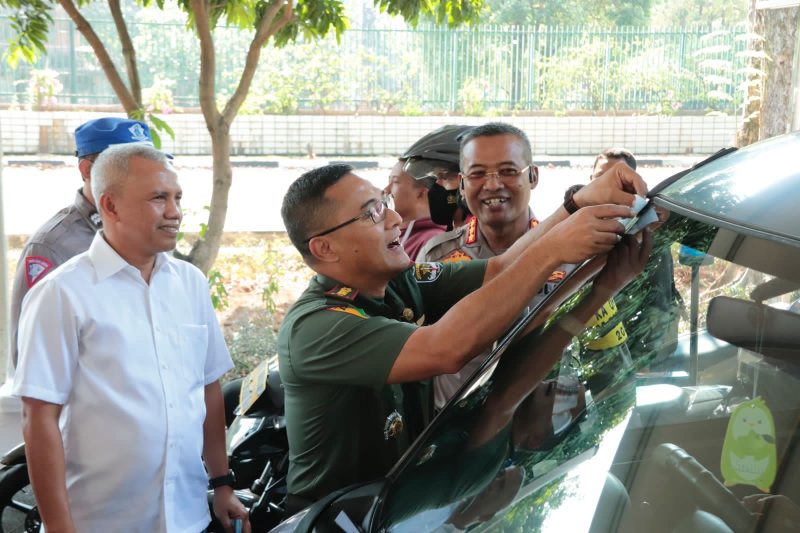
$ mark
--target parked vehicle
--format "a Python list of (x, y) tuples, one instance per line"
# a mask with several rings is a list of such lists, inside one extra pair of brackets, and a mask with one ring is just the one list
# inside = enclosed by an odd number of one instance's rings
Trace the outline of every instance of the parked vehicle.
[[(229, 466), (236, 478), (235, 493), (249, 511), (252, 531), (265, 531), (274, 526), (284, 518), (283, 502), (286, 496), (286, 474), (288, 466), (288, 444), (285, 427), (283, 393), (277, 366), (277, 359), (273, 357), (264, 361), (246, 376), (241, 383), (239, 406), (235, 410), (236, 417), (227, 429), (226, 444)], [(215, 521), (208, 531), (223, 531)], [(209, 490), (209, 504), (214, 493)]]
[[(645, 271), (628, 284), (592, 322), (566, 346), (548, 344), (548, 332), (588, 291), (589, 282), (572, 295), (566, 292), (567, 281), (497, 343), (491, 355), (384, 478), (337, 491), (282, 523), (273, 531), (355, 531), (376, 532), (481, 531), (764, 532), (800, 530), (800, 231), (800, 134), (794, 133), (738, 150), (727, 149), (660, 184), (651, 194), (651, 207), (668, 212), (669, 218), (654, 234), (654, 248)], [(538, 385), (527, 378), (543, 350), (557, 350), (563, 354), (549, 381)], [(544, 326), (523, 337), (523, 327), (551, 302), (560, 302)], [(582, 267), (571, 275), (578, 280)]]

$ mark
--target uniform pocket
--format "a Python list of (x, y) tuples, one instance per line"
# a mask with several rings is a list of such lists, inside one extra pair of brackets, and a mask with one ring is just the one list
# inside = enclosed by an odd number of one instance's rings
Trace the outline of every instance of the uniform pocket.
[(186, 324), (179, 327), (181, 354), (181, 362), (182, 372), (191, 383), (204, 382), (205, 372), (205, 364), (207, 355), (208, 343), (208, 330), (206, 325), (192, 325)]

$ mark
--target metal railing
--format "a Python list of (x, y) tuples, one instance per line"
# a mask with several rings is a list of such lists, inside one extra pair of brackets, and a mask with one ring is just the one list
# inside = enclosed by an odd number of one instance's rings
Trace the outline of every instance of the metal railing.
[[(716, 29), (591, 28), (587, 27), (480, 26), (475, 28), (347, 29), (340, 44), (333, 39), (265, 49), (244, 113), (291, 113), (300, 111), (385, 112), (413, 115), (435, 112), (452, 112), (476, 115), (517, 112), (644, 112), (656, 114), (714, 111), (735, 114), (746, 60), (744, 27)], [(116, 98), (90, 49), (69, 19), (56, 19), (50, 33), (47, 54), (34, 66), (22, 64), (14, 71), (4, 64), (0, 78), (0, 104), (35, 105), (27, 93), (33, 69), (53, 69), (62, 88), (55, 97), (60, 104), (116, 104)], [(131, 23), (129, 29), (136, 47), (143, 88), (160, 82), (176, 106), (197, 106), (198, 48), (196, 37), (182, 24)], [(244, 53), (251, 34), (231, 27), (215, 30), (218, 69), (216, 85), (219, 96), (231, 94), (243, 65)], [(112, 20), (91, 20), (92, 26), (107, 46), (119, 69), (124, 65)], [(0, 54), (12, 31), (8, 18), (0, 16)]]

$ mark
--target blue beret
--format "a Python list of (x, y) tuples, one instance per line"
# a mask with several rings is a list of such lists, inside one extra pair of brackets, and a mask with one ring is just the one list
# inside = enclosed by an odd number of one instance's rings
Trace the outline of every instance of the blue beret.
[(76, 156), (80, 157), (101, 152), (111, 145), (140, 142), (153, 146), (148, 125), (142, 122), (126, 118), (106, 117), (89, 121), (81, 125), (75, 130)]

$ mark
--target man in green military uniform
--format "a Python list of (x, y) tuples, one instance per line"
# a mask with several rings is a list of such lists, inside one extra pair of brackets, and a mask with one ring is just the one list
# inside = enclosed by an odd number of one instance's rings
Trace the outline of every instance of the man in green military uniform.
[(506, 253), (488, 260), (446, 265), (439, 263), (413, 265), (400, 244), (400, 218), (378, 188), (356, 175), (348, 165), (330, 165), (305, 173), (290, 186), (281, 210), (289, 237), (316, 275), (301, 298), (289, 309), (279, 332), (278, 346), (290, 451), (288, 482), (289, 510), (295, 510), (341, 487), (383, 476), (424, 422), (424, 415), (409, 421), (425, 407), (418, 391), (394, 385), (415, 384), (441, 374), (452, 373), (489, 347), (537, 292), (560, 263), (576, 263), (594, 255), (607, 253), (618, 241), (623, 228), (614, 218), (630, 216), (633, 193), (646, 194), (646, 184), (632, 170), (610, 179), (600, 179), (584, 190), (581, 199), (588, 207), (575, 214), (556, 213), (515, 243)]

